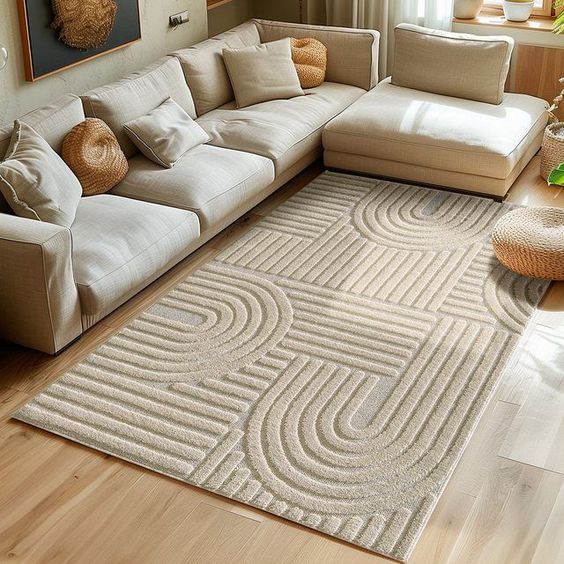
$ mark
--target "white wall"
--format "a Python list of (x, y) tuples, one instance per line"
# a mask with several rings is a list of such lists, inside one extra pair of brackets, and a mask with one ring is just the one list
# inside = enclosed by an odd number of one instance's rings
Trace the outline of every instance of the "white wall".
[[(28, 111), (44, 104), (66, 92), (81, 93), (93, 87), (115, 80), (128, 73), (137, 69), (174, 50), (194, 43), (207, 37), (207, 17), (206, 0), (140, 0), (142, 33), (143, 37), (142, 41), (136, 44), (33, 83), (25, 82), (16, 0), (0, 0), (0, 43), (9, 49), (9, 62), (7, 67), (0, 72), (0, 124), (8, 122)], [(179, 27), (173, 31), (168, 25), (168, 16), (184, 10), (189, 10), (190, 22)]]

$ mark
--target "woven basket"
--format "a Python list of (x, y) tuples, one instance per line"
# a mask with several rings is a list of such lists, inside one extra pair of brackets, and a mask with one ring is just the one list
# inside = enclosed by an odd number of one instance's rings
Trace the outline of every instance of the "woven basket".
[(95, 118), (87, 118), (71, 130), (65, 137), (62, 148), (62, 158), (80, 181), (85, 196), (103, 193), (109, 190), (120, 182), (128, 172), (128, 162), (113, 132), (102, 120)]
[(311, 38), (305, 38), (301, 39), (291, 38), (291, 47), (292, 57), (300, 82), (301, 87), (305, 89), (313, 88), (319, 86), (324, 82), (325, 78), (327, 63), (327, 48), (322, 43), (315, 39)]
[(52, 0), (52, 8), (55, 18), (50, 26), (58, 31), (60, 40), (67, 45), (76, 49), (85, 50), (101, 47), (107, 40), (113, 28), (115, 22), (117, 7), (115, 0)]
[(547, 180), (551, 172), (559, 165), (564, 162), (564, 122), (559, 122), (549, 125), (545, 130), (541, 154), (541, 175), (543, 179)]
[(492, 237), (493, 247), (500, 262), (511, 270), (526, 276), (555, 280), (564, 280), (564, 209), (548, 207), (516, 209), (503, 216), (496, 225)]

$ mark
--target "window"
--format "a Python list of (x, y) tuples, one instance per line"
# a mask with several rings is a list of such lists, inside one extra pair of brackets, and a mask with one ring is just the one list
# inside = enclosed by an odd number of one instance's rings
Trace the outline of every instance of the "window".
[[(535, 0), (535, 7), (533, 13), (537, 15), (548, 16), (552, 16), (552, 0)], [(502, 9), (502, 0), (486, 0), (484, 6), (489, 8)]]

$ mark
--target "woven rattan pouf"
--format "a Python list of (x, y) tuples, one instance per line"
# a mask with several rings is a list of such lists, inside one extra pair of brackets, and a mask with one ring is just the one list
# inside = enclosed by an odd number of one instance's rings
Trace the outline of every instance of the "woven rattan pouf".
[(324, 44), (317, 40), (312, 38), (304, 38), (300, 39), (292, 38), (291, 43), (292, 58), (300, 81), (301, 87), (305, 89), (313, 88), (319, 86), (324, 82), (325, 78), (327, 63), (327, 49)]
[(492, 236), (494, 249), (500, 262), (511, 270), (526, 276), (556, 280), (564, 280), (564, 209), (548, 207), (516, 209), (503, 216), (496, 225)]
[(100, 194), (106, 192), (122, 181), (128, 171), (128, 162), (113, 132), (102, 120), (95, 118), (87, 118), (75, 127), (65, 137), (62, 147), (62, 158), (80, 181), (85, 196)]

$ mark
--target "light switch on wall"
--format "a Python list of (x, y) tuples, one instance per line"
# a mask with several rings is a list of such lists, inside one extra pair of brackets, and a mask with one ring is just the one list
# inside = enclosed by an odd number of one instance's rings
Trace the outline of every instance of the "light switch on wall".
[(184, 11), (179, 13), (171, 15), (169, 18), (169, 23), (171, 27), (177, 27), (177, 26), (188, 22), (189, 18), (188, 11)]

